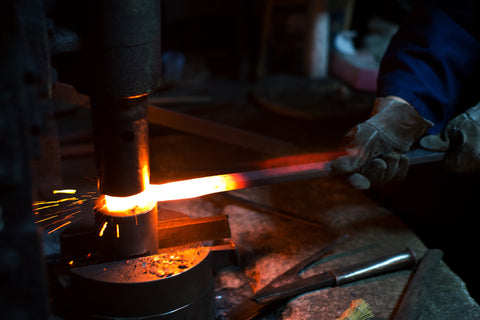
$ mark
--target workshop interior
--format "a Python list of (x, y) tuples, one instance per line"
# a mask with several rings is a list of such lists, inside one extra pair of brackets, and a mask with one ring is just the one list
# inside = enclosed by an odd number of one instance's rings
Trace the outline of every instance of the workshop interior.
[(345, 133), (356, 124), (368, 118), (373, 106), (379, 62), (393, 34), (413, 4), (407, 0), (256, 0), (234, 1), (207, 0), (6, 0), (0, 9), (1, 54), (0, 129), (2, 133), (0, 212), (0, 319), (166, 319), (170, 320), (255, 319), (273, 320), (338, 319), (479, 319), (480, 286), (476, 254), (478, 226), (474, 220), (478, 210), (478, 176), (451, 174), (443, 169), (438, 157), (417, 156), (404, 180), (362, 191), (353, 189), (342, 177), (329, 175), (329, 162), (342, 154), (340, 146)]

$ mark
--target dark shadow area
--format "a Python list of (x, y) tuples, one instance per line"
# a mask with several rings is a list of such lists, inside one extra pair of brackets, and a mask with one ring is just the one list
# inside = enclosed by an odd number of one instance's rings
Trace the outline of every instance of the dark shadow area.
[(434, 163), (411, 166), (408, 176), (403, 182), (375, 189), (369, 192), (372, 198), (398, 215), (420, 238), (429, 248), (438, 248), (445, 252), (443, 259), (451, 269), (465, 281), (469, 292), (476, 301), (480, 301), (480, 282), (478, 278), (478, 268), (475, 263), (478, 241), (478, 205), (480, 188), (478, 174), (457, 174), (449, 173), (443, 170), (440, 163)]

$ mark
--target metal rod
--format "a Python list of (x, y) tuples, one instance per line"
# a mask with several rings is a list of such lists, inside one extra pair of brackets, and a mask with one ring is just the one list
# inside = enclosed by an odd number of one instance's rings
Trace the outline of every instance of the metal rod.
[[(231, 189), (231, 190), (271, 184), (287, 182), (306, 179), (318, 178), (328, 176), (331, 172), (331, 160), (327, 160), (304, 164), (299, 164), (280, 167), (257, 170), (221, 175), (231, 177), (234, 181), (238, 183), (238, 187)], [(411, 153), (406, 153), (413, 165), (414, 164), (419, 164), (439, 161), (443, 159), (444, 153), (431, 152), (424, 150), (415, 150)], [(331, 153), (331, 158), (332, 160), (345, 153), (339, 152), (337, 153)]]

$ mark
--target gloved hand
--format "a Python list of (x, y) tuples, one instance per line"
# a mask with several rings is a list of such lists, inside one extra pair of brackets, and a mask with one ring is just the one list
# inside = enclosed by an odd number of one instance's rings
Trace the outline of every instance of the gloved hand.
[(426, 136), (420, 140), (420, 145), (424, 148), (431, 151), (446, 151), (444, 166), (449, 171), (460, 173), (469, 173), (480, 172), (480, 104), (478, 104), (451, 120), (441, 134)]
[(332, 174), (351, 174), (348, 181), (357, 189), (367, 189), (372, 185), (403, 179), (407, 172), (409, 165), (408, 158), (404, 155), (415, 141), (423, 135), (432, 125), (431, 121), (425, 120), (410, 104), (388, 97), (376, 99), (372, 116), (365, 122), (359, 124), (350, 130), (345, 136), (345, 149), (347, 155), (338, 158), (332, 162)]

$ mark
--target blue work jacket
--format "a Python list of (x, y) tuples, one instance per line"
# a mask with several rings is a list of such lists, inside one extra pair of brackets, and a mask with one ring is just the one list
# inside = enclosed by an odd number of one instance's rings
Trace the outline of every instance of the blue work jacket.
[(434, 126), (429, 132), (433, 134), (440, 132), (451, 118), (471, 107), (480, 100), (480, 72), (479, 1), (470, 0), (451, 0), (447, 1), (424, 1), (416, 3), (406, 19), (392, 39), (381, 63), (377, 85), (377, 93), (379, 97), (390, 95), (399, 96), (407, 101), (425, 118), (433, 122)]

